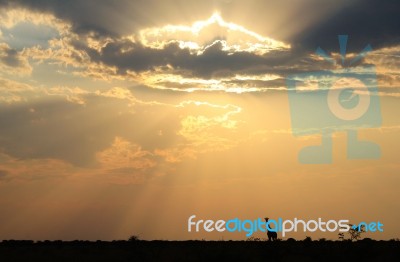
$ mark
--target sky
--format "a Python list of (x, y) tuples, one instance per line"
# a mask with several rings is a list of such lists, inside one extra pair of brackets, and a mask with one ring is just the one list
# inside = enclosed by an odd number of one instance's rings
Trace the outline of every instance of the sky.
[[(338, 0), (334, 1), (300, 0), (261, 1), (217, 0), (191, 1), (177, 0), (93, 1), (29, 0), (0, 1), (0, 239), (69, 240), (79, 239), (96, 240), (127, 239), (131, 234), (143, 239), (185, 240), (190, 239), (245, 239), (244, 233), (187, 233), (187, 219), (194, 214), (199, 219), (261, 218), (348, 219), (352, 222), (379, 221), (384, 224), (384, 232), (365, 235), (377, 239), (391, 239), (400, 237), (400, 189), (398, 150), (400, 146), (400, 35), (399, 2), (394, 0)], [(347, 88), (355, 90), (347, 101), (368, 101), (367, 116), (336, 123), (324, 109), (330, 100), (325, 96)], [(329, 163), (304, 164), (298, 156), (303, 147), (321, 144), (321, 134), (332, 131), (332, 157)], [(348, 130), (356, 130), (359, 139), (373, 142), (381, 148), (379, 157), (354, 159), (348, 157)], [(313, 238), (337, 239), (337, 233), (311, 233), (297, 232), (286, 236), (302, 239), (309, 235)], [(291, 80), (309, 94), (299, 94), (290, 89)], [(348, 35), (346, 49), (339, 45), (338, 35)], [(321, 82), (334, 92), (314, 92)], [(352, 72), (342, 79), (335, 72)], [(368, 156), (373, 150), (367, 148), (360, 153)], [(258, 232), (255, 237), (267, 237)]]

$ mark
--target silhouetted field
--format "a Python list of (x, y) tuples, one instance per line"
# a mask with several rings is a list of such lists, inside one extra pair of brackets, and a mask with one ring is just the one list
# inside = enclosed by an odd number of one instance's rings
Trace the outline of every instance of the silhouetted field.
[(94, 242), (84, 241), (73, 241), (69, 242), (55, 241), (34, 242), (30, 241), (10, 241), (0, 242), (0, 261), (8, 262), (15, 261), (55, 261), (59, 262), (66, 261), (360, 261), (400, 261), (400, 241), (360, 241), (356, 242), (340, 241), (281, 241), (277, 242), (253, 241), (114, 241), (110, 242), (98, 241)]

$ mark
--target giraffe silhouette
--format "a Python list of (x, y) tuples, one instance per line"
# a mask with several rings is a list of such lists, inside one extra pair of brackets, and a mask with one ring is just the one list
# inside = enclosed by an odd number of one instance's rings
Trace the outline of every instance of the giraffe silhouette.
[[(276, 241), (277, 239), (277, 232), (269, 231), (268, 232), (268, 228), (265, 230), (267, 230), (267, 234), (269, 242), (270, 241)], [(264, 218), (266, 222), (267, 224), (269, 219), (268, 217), (267, 217), (265, 218)]]

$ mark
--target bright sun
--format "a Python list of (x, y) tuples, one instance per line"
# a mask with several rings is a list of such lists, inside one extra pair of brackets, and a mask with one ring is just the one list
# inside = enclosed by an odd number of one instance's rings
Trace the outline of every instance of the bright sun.
[(247, 29), (239, 25), (225, 21), (218, 12), (214, 12), (211, 17), (206, 20), (198, 21), (194, 22), (191, 26), (183, 25), (168, 25), (157, 28), (148, 28), (140, 31), (140, 41), (146, 46), (154, 48), (162, 48), (167, 44), (173, 42), (178, 42), (181, 48), (189, 48), (193, 53), (201, 54), (216, 41), (220, 41), (223, 46), (223, 51), (234, 52), (241, 52), (245, 51), (261, 55), (265, 54), (273, 50), (290, 48), (290, 45), (261, 35)]
[[(286, 51), (290, 49), (290, 45), (280, 41), (261, 35), (235, 23), (225, 21), (222, 17), (219, 12), (214, 12), (208, 19), (204, 20), (196, 21), (190, 25), (167, 25), (160, 27), (147, 28), (140, 31), (138, 38), (131, 37), (145, 46), (155, 49), (164, 49), (167, 45), (175, 43), (182, 49), (187, 49), (195, 57), (202, 55), (211, 48), (217, 48), (228, 55), (238, 54), (244, 52), (256, 56), (263, 56), (272, 51)], [(149, 86), (160, 89), (174, 89), (178, 91), (185, 91), (190, 92), (198, 90), (202, 90), (213, 91), (218, 90), (238, 93), (259, 91), (259, 88), (255, 86), (241, 86), (232, 82), (259, 81), (268, 81), (277, 79), (279, 76), (271, 74), (267, 75), (254, 75), (238, 74), (217, 78), (205, 79), (193, 76), (189, 77), (182, 74), (177, 74), (172, 66), (157, 68), (151, 72), (145, 72), (137, 75), (137, 79)]]

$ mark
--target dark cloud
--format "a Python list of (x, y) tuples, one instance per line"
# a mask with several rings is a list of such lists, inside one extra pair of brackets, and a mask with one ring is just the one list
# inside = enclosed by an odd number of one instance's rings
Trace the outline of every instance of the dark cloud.
[[(123, 34), (131, 34), (144, 27), (171, 24), (182, 24), (183, 14), (190, 14), (189, 23), (197, 19), (203, 19), (214, 11), (220, 9), (228, 14), (230, 9), (238, 5), (237, 1), (233, 1), (235, 5), (230, 4), (225, 1), (211, 0), (200, 1), (172, 0), (161, 1), (153, 0), (137, 0), (133, 1), (125, 0), (114, 1), (106, 0), (87, 0), (83, 1), (75, 0), (64, 1), (60, 0), (0, 0), (0, 6), (22, 6), (36, 11), (52, 13), (57, 17), (72, 23), (74, 31), (78, 33), (92, 32), (99, 36), (119, 36)], [(397, 44), (400, 40), (400, 20), (398, 14), (400, 7), (400, 2), (396, 0), (375, 0), (323, 1), (305, 0), (298, 3), (298, 9), (302, 12), (297, 19), (315, 12), (319, 12), (326, 7), (332, 8), (342, 6), (340, 10), (327, 15), (301, 32), (289, 38), (292, 45), (313, 50), (318, 46), (323, 46), (328, 49), (337, 48), (336, 35), (341, 34), (350, 34), (352, 41), (349, 50), (358, 50), (370, 42), (376, 48), (386, 45)], [(253, 0), (245, 5), (256, 6), (258, 11), (265, 13), (272, 8), (284, 16), (290, 14), (288, 10), (277, 4), (283, 1), (261, 1)], [(292, 1), (282, 3), (287, 7)], [(292, 20), (287, 23), (296, 23), (296, 20)]]
[(0, 61), (4, 64), (10, 67), (21, 67), (25, 66), (25, 61), (21, 59), (20, 55), (17, 50), (14, 49), (9, 47), (8, 46), (3, 44), (2, 46), (0, 43)]
[(155, 0), (121, 0), (117, 1), (107, 0), (70, 0), (66, 1), (62, 0), (18, 0), (12, 1), (4, 0), (0, 0), (0, 5), (10, 7), (21, 6), (35, 11), (51, 13), (59, 18), (70, 22), (73, 26), (73, 31), (79, 34), (90, 32), (95, 33), (98, 37), (109, 36), (119, 36), (125, 34), (132, 34), (136, 30), (144, 27), (177, 22), (181, 17), (181, 11), (190, 14), (193, 19), (204, 19), (204, 14), (211, 14), (220, 3), (221, 1), (214, 0), (192, 1), (188, 4), (187, 0), (167, 0), (163, 1)]
[(12, 49), (7, 49), (9, 50), (5, 50), (5, 56), (3, 57), (1, 57), (1, 61), (8, 66), (12, 67), (16, 67), (20, 66), (21, 63), (18, 57), (18, 53), (17, 51)]
[[(244, 54), (235, 54), (230, 56), (225, 52), (221, 50), (221, 44), (216, 44), (207, 49), (202, 55), (191, 54), (189, 49), (181, 49), (177, 43), (171, 43), (167, 45), (162, 49), (157, 49), (146, 47), (139, 43), (134, 43), (128, 40), (118, 41), (119, 42), (108, 43), (100, 52), (83, 45), (75, 44), (75, 48), (82, 48), (90, 57), (93, 62), (103, 63), (110, 66), (117, 66), (119, 74), (125, 74), (127, 70), (138, 72), (152, 70), (157, 67), (170, 65), (179, 70), (190, 70), (194, 76), (211, 77), (213, 72), (220, 70), (247, 68), (249, 64), (254, 65), (262, 63), (262, 59), (257, 56), (248, 53)], [(122, 52), (123, 49), (131, 51), (126, 52)]]
[(314, 24), (293, 38), (292, 42), (300, 46), (309, 50), (315, 50), (318, 46), (330, 52), (337, 52), (339, 48), (337, 36), (345, 34), (349, 35), (348, 48), (349, 52), (360, 52), (367, 44), (371, 44), (374, 49), (376, 49), (387, 46), (396, 45), (400, 43), (400, 18), (397, 11), (400, 10), (400, 2), (397, 0), (364, 0), (354, 2), (332, 16), (322, 20), (318, 23)]
[[(15, 7), (19, 6), (27, 8), (34, 11), (44, 12), (53, 14), (57, 17), (72, 23), (75, 32), (85, 32), (92, 31), (102, 35), (114, 35), (117, 28), (113, 26), (118, 22), (114, 20), (117, 16), (112, 15), (113, 11), (117, 12), (122, 10), (115, 9), (122, 6), (130, 1), (122, 1), (117, 5), (113, 5), (111, 1), (101, 1), (89, 0), (85, 1), (73, 0), (68, 1), (56, 0), (18, 0), (14, 1), (0, 0), (0, 5), (8, 7)], [(107, 26), (107, 24), (112, 25), (112, 26)]]
[[(71, 1), (53, 0), (24, 0), (8, 1), (0, 0), (0, 5), (7, 6), (23, 6), (32, 10), (51, 13), (60, 18), (72, 23), (74, 32), (81, 34), (91, 32), (100, 37), (111, 36), (113, 40), (99, 51), (89, 48), (85, 42), (78, 40), (72, 43), (75, 48), (88, 54), (92, 62), (117, 67), (117, 74), (124, 75), (128, 70), (136, 72), (151, 71), (159, 67), (165, 67), (164, 72), (172, 73), (188, 77), (210, 78), (227, 77), (237, 74), (277, 74), (284, 77), (288, 74), (325, 69), (330, 66), (325, 63), (319, 63), (309, 58), (310, 53), (314, 53), (315, 49), (319, 46), (328, 52), (339, 51), (337, 34), (349, 34), (348, 52), (359, 52), (370, 42), (375, 49), (385, 46), (398, 44), (400, 40), (400, 20), (397, 15), (400, 5), (397, 0), (372, 0), (340, 2), (344, 7), (308, 27), (303, 31), (289, 39), (290, 43), (293, 47), (289, 52), (283, 51), (274, 51), (261, 56), (248, 52), (239, 52), (231, 53), (224, 51), (221, 42), (216, 42), (205, 50), (201, 55), (193, 54), (187, 49), (181, 49), (177, 43), (170, 43), (161, 49), (157, 49), (144, 46), (139, 41), (133, 42), (120, 37), (124, 34), (130, 34), (145, 27), (169, 24), (180, 24), (184, 21), (190, 23), (197, 18), (202, 19), (213, 12), (213, 8), (222, 4), (226, 5), (225, 1), (186, 1), (176, 0), (160, 1), (152, 0), (148, 1), (142, 0), (133, 1), (123, 0), (116, 2), (104, 0)], [(16, 65), (18, 61), (10, 49), (10, 54), (2, 58), (3, 62), (9, 65)], [(315, 9), (306, 9), (310, 14), (319, 10), (321, 4), (319, 0)], [(304, 1), (304, 7), (311, 7), (316, 1)], [(190, 14), (190, 19), (186, 20), (179, 13)], [(260, 10), (265, 9), (267, 5), (254, 1), (259, 4)], [(294, 19), (291, 23), (297, 23)], [(172, 70), (166, 67), (171, 66)]]
[(135, 43), (128, 40), (122, 40), (109, 43), (99, 51), (92, 49), (80, 42), (73, 42), (75, 48), (85, 51), (90, 57), (92, 62), (101, 63), (105, 64), (109, 66), (114, 66), (118, 69), (118, 73), (124, 75), (128, 70), (136, 72), (151, 71), (157, 67), (170, 66), (176, 71), (173, 72), (189, 77), (199, 77), (208, 79), (214, 77), (229, 77), (236, 73), (251, 74), (257, 74), (276, 73), (281, 74), (298, 72), (304, 70), (310, 70), (309, 61), (305, 58), (306, 54), (297, 54), (287, 51), (273, 51), (264, 55), (259, 55), (248, 52), (239, 52), (231, 53), (224, 50), (221, 42), (217, 41), (209, 47), (201, 54), (192, 54), (189, 49), (183, 49), (179, 47), (178, 43), (171, 43), (160, 49), (146, 47), (139, 43)]

